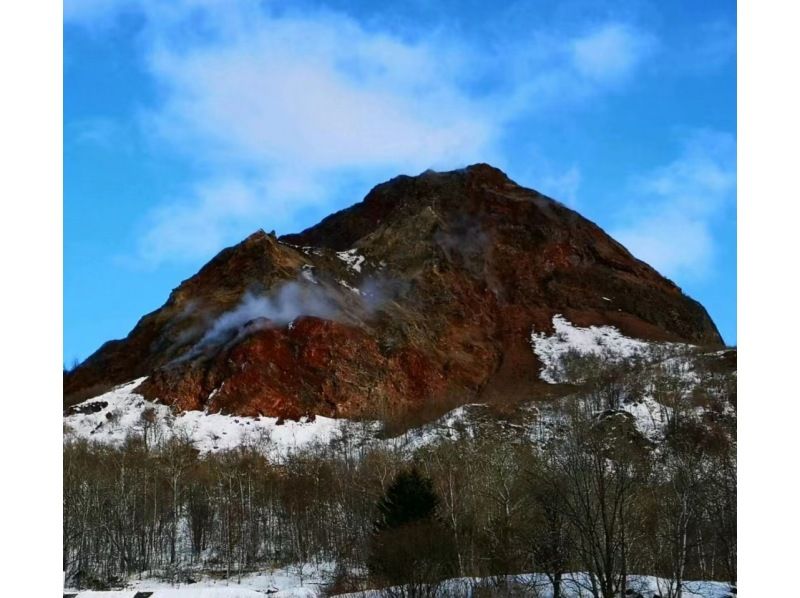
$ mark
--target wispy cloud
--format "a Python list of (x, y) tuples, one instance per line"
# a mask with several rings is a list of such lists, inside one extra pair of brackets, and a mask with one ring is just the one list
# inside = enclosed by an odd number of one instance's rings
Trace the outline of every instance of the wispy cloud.
[(706, 275), (714, 262), (717, 250), (713, 228), (718, 219), (727, 217), (735, 209), (736, 187), (735, 138), (729, 134), (710, 131), (693, 131), (686, 136), (681, 154), (676, 160), (632, 181), (631, 192), (634, 201), (626, 206), (622, 213), (621, 224), (611, 233), (639, 258), (649, 263), (661, 272), (673, 278), (695, 278)]
[(614, 83), (624, 79), (631, 75), (655, 48), (655, 39), (650, 35), (623, 24), (609, 23), (573, 40), (571, 44), (572, 58), (578, 72), (590, 80), (602, 83)]
[(486, 119), (485, 106), (462, 91), (459, 84), (467, 65), (446, 42), (407, 43), (384, 34), (367, 32), (352, 20), (339, 16), (322, 15), (313, 17), (265, 17), (217, 43), (194, 46), (188, 51), (162, 44), (149, 57), (153, 74), (165, 89), (165, 101), (151, 117), (159, 133), (184, 148), (195, 148), (199, 142), (216, 152), (216, 157), (274, 169), (301, 164), (310, 173), (342, 168), (383, 166), (400, 164), (412, 168), (441, 165), (477, 156), (493, 141), (494, 123)]
[(151, 211), (142, 223), (138, 249), (146, 264), (157, 264), (167, 256), (201, 257), (213, 254), (223, 246), (231, 233), (239, 230), (243, 224), (247, 226), (253, 217), (265, 216), (264, 208), (259, 200), (259, 189), (257, 185), (243, 183), (234, 179), (206, 182), (191, 191), (188, 197), (170, 199)]
[[(76, 24), (109, 23), (109, 12), (138, 10), (145, 18), (144, 63), (159, 92), (160, 102), (145, 113), (141, 122), (148, 134), (203, 166), (210, 175), (181, 198), (169, 199), (149, 213), (137, 253), (148, 264), (203, 257), (247, 232), (261, 217), (275, 227), (309, 205), (322, 203), (358, 178), (374, 181), (387, 174), (457, 167), (476, 161), (505, 162), (501, 141), (506, 125), (521, 116), (587, 98), (622, 83), (641, 65), (654, 38), (630, 25), (613, 22), (596, 23), (575, 33), (533, 32), (525, 43), (517, 41), (512, 55), (502, 43), (484, 48), (445, 31), (429, 30), (422, 39), (363, 24), (343, 14), (320, 10), (273, 12), (271, 6), (252, 2), (220, 3), (209, 0), (178, 0), (168, 3), (136, 0), (102, 3), (85, 0), (71, 3), (64, 14)], [(581, 179), (576, 169), (552, 184), (570, 202)]]

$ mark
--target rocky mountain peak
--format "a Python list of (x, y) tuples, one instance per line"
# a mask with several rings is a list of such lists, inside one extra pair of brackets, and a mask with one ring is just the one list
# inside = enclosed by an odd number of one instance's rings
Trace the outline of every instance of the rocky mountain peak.
[(163, 307), (142, 318), (126, 339), (108, 342), (64, 379), (68, 402), (94, 389), (148, 376), (140, 392), (177, 408), (295, 417), (306, 414), (351, 416), (388, 408), (413, 409), (422, 404), (536, 396), (542, 390), (538, 360), (528, 343), (532, 331), (552, 331), (553, 317), (559, 313), (577, 325), (612, 325), (630, 337), (718, 345), (722, 340), (704, 308), (594, 225), (560, 203), (514, 183), (501, 171), (484, 163), (457, 170), (396, 177), (373, 188), (361, 202), (329, 216), (303, 232), (278, 237), (260, 229), (238, 244), (223, 250), (195, 275), (179, 284)]

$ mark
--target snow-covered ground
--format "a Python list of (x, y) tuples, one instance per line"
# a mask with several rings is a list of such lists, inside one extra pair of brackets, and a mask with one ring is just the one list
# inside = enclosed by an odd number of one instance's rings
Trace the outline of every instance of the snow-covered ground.
[[(479, 590), (489, 588), (512, 588), (517, 591), (512, 595), (524, 595), (539, 598), (552, 598), (552, 586), (545, 575), (533, 573), (493, 578), (457, 578), (445, 581), (437, 587), (435, 596), (442, 598), (456, 596), (466, 598), (472, 598)], [(686, 581), (683, 587), (683, 596), (687, 598), (726, 598), (731, 595), (731, 587), (728, 583), (704, 581)], [(628, 581), (628, 589), (633, 591), (632, 595), (640, 594), (645, 598), (667, 595), (668, 581), (663, 579), (651, 576), (629, 576)], [(586, 573), (566, 574), (562, 580), (562, 597), (567, 598), (585, 598), (591, 596), (589, 577)], [(375, 590), (365, 591), (339, 595), (339, 598), (380, 598), (382, 592)]]
[(245, 598), (270, 596), (277, 598), (315, 598), (323, 595), (322, 589), (332, 581), (335, 563), (322, 563), (318, 565), (305, 565), (301, 574), (299, 567), (295, 566), (257, 573), (243, 574), (240, 579), (233, 574), (229, 580), (217, 579), (207, 576), (198, 576), (195, 583), (174, 584), (153, 578), (148, 578), (132, 580), (124, 590), (100, 591), (65, 589), (65, 593), (78, 593), (78, 598), (133, 598), (137, 592), (153, 592), (152, 598), (187, 598), (191, 596), (201, 598)]
[[(190, 597), (205, 598), (263, 598), (265, 593), (246, 588), (204, 588), (186, 587), (184, 588), (165, 588), (152, 590), (151, 598), (186, 598)], [(77, 593), (77, 598), (136, 598), (140, 595), (138, 590), (96, 591), (86, 590)], [(314, 597), (319, 594), (313, 593), (293, 593), (277, 592), (269, 595), (277, 597), (281, 596)], [(76, 592), (65, 591), (65, 594), (72, 594)]]
[(457, 440), (463, 437), (475, 437), (475, 414), (486, 406), (482, 404), (468, 404), (453, 409), (434, 421), (417, 428), (413, 428), (398, 436), (384, 440), (384, 444), (389, 448), (410, 454), (417, 450), (431, 445), (444, 439)]
[(263, 417), (254, 418), (210, 413), (199, 411), (188, 411), (176, 416), (169, 406), (148, 401), (134, 390), (146, 379), (140, 378), (72, 407), (76, 412), (64, 417), (65, 436), (118, 446), (131, 434), (146, 436), (148, 442), (155, 444), (177, 437), (189, 439), (201, 453), (220, 451), (246, 444), (257, 447), (270, 457), (279, 459), (301, 450), (330, 445), (346, 436), (357, 444), (374, 446), (409, 453), (443, 439), (457, 440), (462, 434), (475, 435), (475, 413), (484, 407), (481, 403), (461, 406), (447, 413), (435, 421), (392, 438), (378, 438), (382, 425), (377, 422), (360, 422), (316, 416), (312, 422), (303, 417), (298, 421), (286, 420), (279, 425), (277, 418)]
[[(659, 403), (656, 399), (659, 374), (667, 374), (672, 381), (674, 391), (686, 401), (690, 401), (692, 390), (702, 381), (694, 369), (696, 357), (692, 355), (693, 346), (680, 343), (662, 343), (648, 342), (628, 337), (612, 326), (577, 327), (560, 315), (553, 316), (554, 333), (549, 335), (543, 332), (531, 331), (531, 347), (542, 363), (540, 378), (549, 383), (582, 383), (570, 369), (571, 358), (591, 357), (605, 363), (614, 364), (627, 360), (636, 360), (648, 365), (647, 374), (652, 378), (642, 380), (644, 392), (638, 396), (624, 397), (617, 408), (630, 414), (638, 430), (647, 438), (654, 441), (661, 439), (672, 414), (672, 407)], [(704, 410), (701, 406), (688, 409), (700, 417)], [(726, 404), (726, 410), (730, 412), (731, 406)]]
[(621, 404), (621, 409), (631, 414), (637, 429), (643, 436), (651, 440), (658, 440), (662, 435), (669, 421), (672, 411), (669, 407), (660, 404), (651, 396), (647, 395), (638, 401), (625, 403)]
[(286, 420), (279, 425), (277, 417), (243, 417), (209, 413), (201, 411), (188, 411), (175, 416), (169, 406), (148, 401), (134, 391), (146, 378), (140, 378), (75, 406), (72, 411), (80, 411), (64, 417), (65, 435), (113, 445), (121, 445), (131, 433), (145, 436), (148, 442), (157, 443), (173, 437), (189, 438), (202, 453), (233, 448), (245, 444), (255, 445), (274, 458), (284, 457), (291, 453), (318, 445), (327, 445), (332, 441), (341, 437), (345, 429), (351, 434), (364, 434), (377, 428), (377, 424), (356, 424), (347, 420), (317, 416), (312, 422), (302, 418), (298, 421)]
[(627, 337), (613, 326), (592, 326), (584, 328), (575, 326), (561, 315), (555, 315), (552, 320), (554, 333), (548, 336), (545, 332), (532, 331), (531, 336), (532, 347), (542, 364), (541, 379), (554, 384), (568, 381), (563, 367), (565, 359), (571, 352), (583, 356), (592, 355), (601, 357), (605, 360), (616, 362), (648, 353), (651, 349), (651, 343)]
[[(444, 441), (474, 438), (495, 421), (487, 412), (487, 405), (478, 403), (459, 406), (432, 422), (390, 438), (381, 437), (382, 425), (376, 421), (357, 421), (317, 416), (312, 422), (303, 417), (298, 421), (285, 420), (280, 426), (277, 418), (261, 417), (255, 418), (190, 411), (175, 416), (169, 406), (145, 400), (135, 389), (145, 378), (140, 378), (73, 407), (74, 413), (64, 417), (65, 438), (73, 437), (120, 447), (129, 435), (145, 436), (149, 443), (157, 444), (175, 437), (187, 439), (202, 453), (221, 451), (244, 445), (254, 446), (272, 459), (279, 460), (299, 451), (333, 444), (347, 437), (352, 446), (380, 448), (409, 455), (422, 448)], [(506, 422), (494, 423), (510, 434), (516, 426), (521, 438), (535, 435), (531, 430)], [(539, 409), (536, 416), (528, 419), (529, 423), (538, 417)]]
[[(177, 586), (154, 580), (140, 580), (132, 583), (130, 589), (111, 591), (81, 591), (77, 598), (133, 598), (137, 592), (153, 592), (152, 598), (181, 598), (193, 596), (200, 598), (248, 598), (268, 595), (278, 598), (320, 598), (324, 595), (324, 587), (332, 579), (332, 566), (313, 569), (311, 574), (301, 580), (291, 569), (243, 576), (240, 584), (233, 580), (200, 579), (197, 583)], [(552, 587), (544, 574), (522, 574), (497, 578), (457, 578), (448, 580), (438, 585), (436, 596), (444, 598), (458, 597), (471, 598), (479, 589), (505, 586), (539, 598), (551, 598)], [(732, 595), (731, 586), (726, 582), (686, 581), (682, 593), (687, 598), (723, 598)], [(658, 595), (666, 596), (668, 581), (652, 576), (629, 576), (628, 588), (648, 598)], [(565, 575), (562, 581), (562, 597), (567, 598), (582, 598), (590, 596), (588, 575), (579, 573)], [(378, 589), (337, 595), (341, 598), (379, 598), (383, 594)], [(72, 594), (78, 590), (65, 590)]]

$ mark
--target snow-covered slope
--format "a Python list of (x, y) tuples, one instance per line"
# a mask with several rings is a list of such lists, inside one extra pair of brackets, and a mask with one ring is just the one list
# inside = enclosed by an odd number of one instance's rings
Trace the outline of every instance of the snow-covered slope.
[(599, 357), (608, 362), (616, 362), (637, 357), (645, 356), (653, 351), (653, 344), (625, 336), (613, 326), (604, 326), (576, 327), (560, 314), (552, 318), (554, 333), (548, 336), (543, 332), (532, 331), (531, 336), (532, 347), (542, 364), (541, 379), (554, 384), (569, 381), (564, 370), (565, 359), (571, 354), (583, 356), (591, 355)]
[[(486, 405), (477, 403), (460, 406), (436, 420), (392, 438), (378, 438), (383, 425), (378, 422), (335, 419), (318, 416), (310, 421), (306, 417), (296, 421), (265, 417), (246, 417), (190, 411), (175, 415), (169, 406), (148, 401), (134, 391), (145, 379), (140, 378), (72, 407), (64, 419), (65, 435), (119, 446), (130, 434), (143, 435), (148, 443), (159, 443), (174, 437), (188, 438), (201, 453), (229, 449), (244, 444), (254, 445), (272, 458), (281, 458), (299, 450), (328, 445), (345, 437), (360, 446), (365, 445), (400, 451), (409, 455), (421, 448), (443, 441), (474, 438), (482, 432), (511, 441), (544, 442), (564, 423), (564, 405), (559, 401), (522, 403), (512, 416), (499, 416), (490, 412)], [(539, 376), (548, 383), (582, 383), (573, 372), (575, 360), (588, 357), (601, 364), (617, 364), (625, 360), (636, 361), (646, 365), (638, 392), (623, 394), (614, 409), (630, 413), (639, 432), (650, 440), (659, 442), (672, 415), (672, 407), (657, 401), (657, 375), (668, 374), (677, 384), (676, 391), (688, 400), (694, 388), (702, 382), (695, 371), (690, 346), (673, 343), (651, 343), (627, 337), (612, 327), (577, 327), (561, 316), (554, 316), (554, 334), (531, 332), (531, 346), (543, 364)], [(561, 401), (587, 400), (578, 394)], [(598, 412), (608, 410), (605, 404)]]
[[(605, 405), (594, 407), (597, 413), (612, 410), (629, 413), (638, 431), (649, 440), (657, 442), (663, 438), (666, 427), (673, 416), (673, 406), (659, 400), (659, 395), (680, 403), (683, 412), (702, 419), (707, 407), (692, 404), (692, 394), (704, 381), (695, 369), (699, 360), (705, 358), (724, 358), (726, 351), (704, 354), (689, 344), (648, 342), (628, 337), (612, 326), (577, 327), (559, 314), (552, 319), (554, 331), (551, 335), (533, 330), (531, 334), (531, 347), (542, 363), (540, 379), (552, 384), (565, 383), (582, 384), (586, 374), (576, 364), (593, 361), (600, 369), (626, 362), (632, 367), (639, 364), (637, 389), (621, 387), (618, 391), (618, 403), (614, 406)], [(723, 404), (720, 412), (727, 415), (733, 414), (733, 405)], [(586, 402), (590, 400), (580, 393), (575, 399)], [(713, 395), (713, 388), (705, 388), (706, 392)], [(669, 388), (664, 388), (667, 379)]]
[(169, 406), (148, 401), (134, 391), (145, 378), (141, 378), (74, 406), (64, 418), (65, 435), (118, 446), (131, 434), (141, 435), (148, 442), (155, 444), (176, 437), (189, 438), (200, 452), (229, 449), (244, 444), (254, 444), (272, 457), (281, 457), (298, 450), (326, 444), (340, 437), (345, 429), (356, 434), (371, 424), (355, 425), (347, 420), (318, 417), (309, 422), (306, 417), (296, 421), (265, 417), (255, 418), (206, 413), (201, 411), (188, 411), (175, 416)]

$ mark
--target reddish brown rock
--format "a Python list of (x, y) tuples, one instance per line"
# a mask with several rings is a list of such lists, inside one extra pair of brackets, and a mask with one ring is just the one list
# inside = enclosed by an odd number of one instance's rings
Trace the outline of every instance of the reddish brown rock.
[[(221, 253), (172, 292), (165, 306), (143, 318), (125, 340), (109, 342), (65, 378), (65, 397), (149, 375), (141, 390), (147, 397), (174, 404), (178, 410), (194, 409), (295, 418), (304, 415), (351, 416), (438, 402), (531, 398), (541, 391), (536, 358), (529, 345), (530, 329), (551, 330), (552, 315), (560, 312), (577, 325), (613, 324), (626, 334), (640, 338), (720, 345), (722, 340), (704, 308), (579, 214), (536, 192), (518, 186), (497, 169), (481, 164), (459, 171), (398, 177), (374, 188), (362, 202), (330, 216), (308, 230), (278, 239), (261, 231)], [(209, 341), (207, 334), (223, 315), (236, 309), (248, 292), (254, 297), (279, 297), (284, 289), (292, 291), (272, 321), (261, 318), (238, 322)], [(360, 271), (350, 268), (335, 252), (355, 248), (365, 259)], [(290, 324), (279, 317), (297, 316)]]

